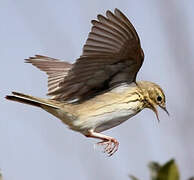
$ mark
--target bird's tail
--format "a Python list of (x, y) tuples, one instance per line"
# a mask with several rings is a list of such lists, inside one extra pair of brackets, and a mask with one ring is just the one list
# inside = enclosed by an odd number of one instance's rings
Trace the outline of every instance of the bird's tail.
[(54, 101), (52, 100), (48, 100), (41, 98), (34, 97), (29, 95), (27, 95), (20, 93), (16, 92), (12, 92), (12, 95), (7, 95), (5, 98), (9, 100), (18, 102), (31, 105), (33, 106), (40, 107), (42, 108), (46, 106), (46, 107), (50, 107), (58, 109), (59, 108), (56, 103), (51, 103)]

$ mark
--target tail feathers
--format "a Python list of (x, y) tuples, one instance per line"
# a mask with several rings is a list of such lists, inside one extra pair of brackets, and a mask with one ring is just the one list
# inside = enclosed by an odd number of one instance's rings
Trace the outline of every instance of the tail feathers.
[(9, 100), (18, 102), (22, 103), (27, 104), (38, 107), (46, 106), (58, 109), (59, 107), (56, 105), (55, 105), (49, 101), (44, 99), (38, 98), (28, 95), (27, 95), (20, 93), (16, 92), (12, 92), (12, 95), (7, 95), (5, 98)]

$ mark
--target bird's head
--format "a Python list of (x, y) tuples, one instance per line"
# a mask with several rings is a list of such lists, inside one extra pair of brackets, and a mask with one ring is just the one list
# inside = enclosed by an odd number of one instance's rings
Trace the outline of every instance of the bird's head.
[(144, 81), (138, 83), (139, 86), (142, 90), (145, 100), (145, 107), (150, 109), (154, 111), (159, 122), (158, 110), (157, 112), (157, 106), (159, 106), (161, 108), (169, 115), (169, 113), (166, 108), (166, 102), (165, 95), (161, 87), (155, 83)]

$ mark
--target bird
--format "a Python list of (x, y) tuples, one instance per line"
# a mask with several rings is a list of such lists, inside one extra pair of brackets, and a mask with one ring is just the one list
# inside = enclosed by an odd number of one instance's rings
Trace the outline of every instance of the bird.
[(119, 144), (118, 140), (112, 137), (103, 134), (102, 132), (119, 125), (146, 108), (150, 109), (155, 113), (159, 122), (157, 106), (161, 108), (168, 114), (166, 107), (166, 100), (164, 92), (158, 84), (147, 81), (136, 81), (137, 74), (143, 63), (144, 59), (144, 53), (141, 47), (140, 39), (133, 25), (123, 12), (116, 8), (112, 11), (106, 10), (106, 15), (98, 14), (96, 20), (91, 21), (92, 25), (91, 30), (83, 47), (83, 51), (81, 55), (73, 64), (50, 57), (40, 55), (36, 55), (25, 60), (46, 73), (48, 76), (48, 94), (49, 98), (40, 98), (16, 92), (6, 96), (6, 99), (38, 107), (48, 112), (58, 118), (72, 130), (80, 133), (89, 138), (95, 138), (100, 141), (96, 143), (103, 147), (103, 151), (110, 157), (118, 150)]

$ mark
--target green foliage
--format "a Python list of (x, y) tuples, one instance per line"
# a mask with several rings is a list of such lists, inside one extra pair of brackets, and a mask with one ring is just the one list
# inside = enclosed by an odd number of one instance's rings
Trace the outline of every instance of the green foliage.
[(3, 179), (1, 172), (1, 168), (0, 170), (0, 180), (4, 180)]
[(155, 180), (179, 180), (180, 178), (180, 177), (179, 173), (178, 168), (174, 160), (171, 160), (168, 162), (163, 166), (159, 169), (157, 179)]
[(130, 175), (128, 176), (132, 179), (130, 180), (138, 180), (138, 178), (134, 177), (136, 176)]
[[(178, 169), (178, 168), (174, 160), (173, 159), (169, 161), (166, 164), (162, 165), (158, 164), (160, 163), (154, 162), (149, 163), (148, 168), (149, 166), (150, 172), (150, 179), (153, 180), (178, 180), (180, 179), (180, 175)], [(138, 179), (137, 178), (133, 176), (128, 176), (132, 179), (130, 180), (140, 180)]]

